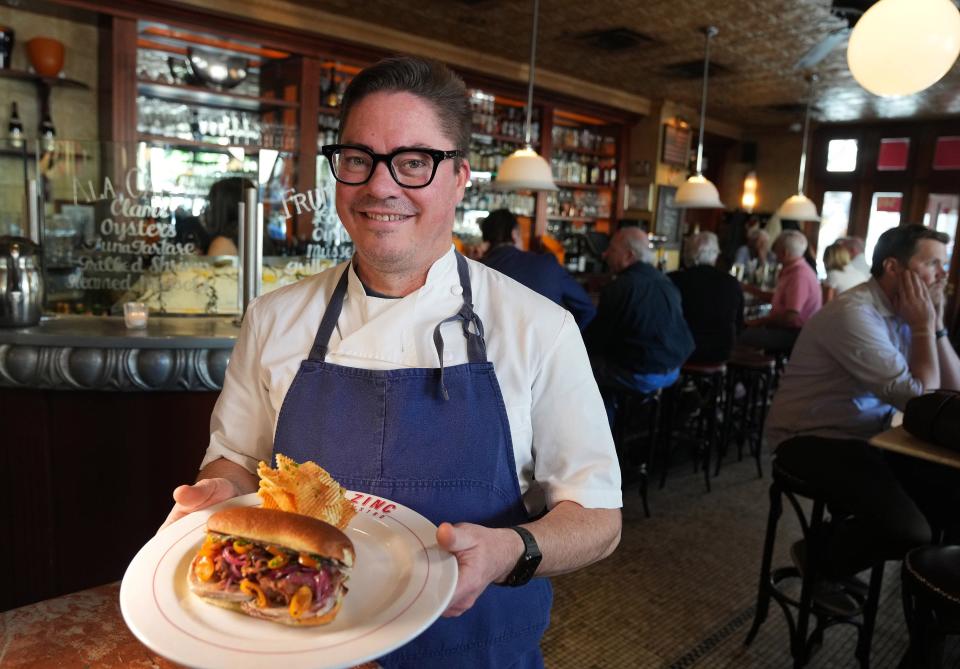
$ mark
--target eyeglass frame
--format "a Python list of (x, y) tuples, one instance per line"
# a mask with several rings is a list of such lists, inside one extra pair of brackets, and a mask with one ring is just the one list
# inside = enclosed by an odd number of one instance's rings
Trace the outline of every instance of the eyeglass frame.
[[(402, 147), (390, 153), (384, 154), (377, 153), (363, 146), (344, 144), (331, 144), (321, 146), (321, 153), (326, 157), (331, 168), (331, 173), (338, 182), (346, 185), (357, 186), (367, 184), (375, 173), (378, 164), (382, 162), (386, 164), (389, 174), (400, 187), (408, 189), (420, 189), (431, 185), (441, 162), (446, 159), (463, 158), (463, 151), (458, 149), (446, 151), (437, 149), (417, 147)], [(428, 181), (421, 185), (407, 185), (400, 182), (394, 170), (392, 160), (398, 155), (410, 152), (418, 152), (428, 154), (433, 160), (433, 169)], [(374, 160), (366, 179), (360, 182), (349, 182), (340, 178), (333, 163), (333, 153), (345, 149), (352, 149), (362, 151)]]

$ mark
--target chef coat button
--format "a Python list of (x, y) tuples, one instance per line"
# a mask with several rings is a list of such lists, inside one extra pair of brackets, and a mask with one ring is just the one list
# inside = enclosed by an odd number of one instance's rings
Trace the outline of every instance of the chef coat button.
[(451, 293), (454, 295), (460, 295), (464, 292), (461, 286), (458, 285), (456, 286), (451, 287)]

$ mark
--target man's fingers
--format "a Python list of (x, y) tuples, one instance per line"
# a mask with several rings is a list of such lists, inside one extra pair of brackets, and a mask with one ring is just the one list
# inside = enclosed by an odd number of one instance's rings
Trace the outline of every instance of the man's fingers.
[(476, 541), (471, 537), (469, 532), (465, 529), (456, 527), (448, 523), (441, 523), (437, 532), (437, 540), (440, 547), (449, 552), (454, 553), (466, 550), (476, 545)]
[(176, 503), (161, 526), (160, 530), (192, 512), (202, 509), (230, 498), (236, 496), (237, 492), (235, 487), (229, 480), (222, 478), (202, 479), (193, 485), (181, 485), (173, 491), (173, 498)]
[(210, 479), (204, 479), (190, 486), (184, 485), (180, 486), (174, 490), (173, 497), (177, 504), (188, 509), (199, 509), (229, 498), (235, 494), (232, 484), (224, 478), (214, 478)]

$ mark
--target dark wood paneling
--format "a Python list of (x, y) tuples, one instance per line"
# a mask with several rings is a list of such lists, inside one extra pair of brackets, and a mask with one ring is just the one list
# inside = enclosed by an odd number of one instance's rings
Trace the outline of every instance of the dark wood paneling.
[(2, 553), (11, 563), (5, 573), (18, 575), (0, 593), (0, 611), (119, 579), (138, 549), (155, 533), (172, 506), (171, 492), (178, 484), (193, 482), (209, 438), (209, 417), (218, 393), (101, 393), (2, 389), (0, 393), (0, 420), (5, 427), (1, 458), (7, 481), (0, 498), (3, 508), (14, 510), (2, 527), (11, 542)]

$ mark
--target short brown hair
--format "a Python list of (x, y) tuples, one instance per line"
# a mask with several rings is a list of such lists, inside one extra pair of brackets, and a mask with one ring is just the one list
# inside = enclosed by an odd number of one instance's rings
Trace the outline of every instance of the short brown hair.
[[(440, 122), (442, 130), (464, 156), (468, 154), (472, 125), (472, 115), (466, 86), (461, 78), (441, 62), (431, 59), (415, 57), (396, 57), (382, 60), (360, 72), (349, 84), (344, 94), (340, 114), (340, 130), (341, 136), (352, 108), (368, 95), (379, 92), (406, 92), (418, 96), (431, 104)], [(461, 160), (454, 160), (455, 168), (459, 169)], [(448, 147), (432, 147), (444, 150)]]
[(883, 260), (892, 257), (896, 259), (903, 265), (907, 264), (916, 251), (917, 244), (920, 240), (929, 239), (945, 244), (949, 242), (949, 235), (918, 224), (909, 224), (896, 227), (886, 231), (880, 236), (874, 248), (871, 269), (871, 274), (877, 278), (883, 276)]

